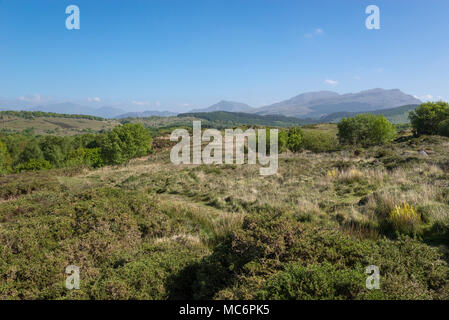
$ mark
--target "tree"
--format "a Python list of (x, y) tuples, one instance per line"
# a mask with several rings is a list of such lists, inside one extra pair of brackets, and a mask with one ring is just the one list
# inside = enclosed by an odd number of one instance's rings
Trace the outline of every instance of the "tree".
[(427, 134), (431, 135), (438, 134), (439, 130), (440, 123), (444, 120), (449, 119), (449, 107), (448, 103), (440, 101), (441, 102), (429, 102), (421, 104), (418, 108), (410, 112), (409, 116), (414, 132), (419, 135), (423, 134)]
[(0, 140), (0, 173), (2, 173), (6, 169), (8, 157), (6, 145)]
[(382, 115), (376, 116), (369, 114), (362, 114), (354, 116), (353, 118), (343, 118), (338, 125), (338, 136), (340, 143), (345, 144), (367, 146), (385, 143), (391, 141), (395, 136), (396, 132), (393, 125)]
[(101, 153), (105, 163), (114, 164), (120, 164), (128, 162), (130, 159), (143, 156), (147, 154), (151, 151), (151, 138), (149, 130), (145, 128), (142, 124), (138, 123), (139, 124), (126, 124), (122, 126), (117, 126), (106, 135), (101, 143)]
[(278, 135), (278, 152), (281, 153), (285, 152), (287, 149), (288, 135), (288, 131), (284, 129), (280, 129)]
[(24, 163), (29, 161), (33, 159), (38, 160), (43, 159), (43, 153), (39, 146), (39, 145), (35, 139), (31, 139), (33, 140), (29, 140), (23, 151), (20, 154), (18, 158), (18, 162), (20, 163)]
[(449, 137), (449, 119), (448, 119), (441, 121), (439, 124), (438, 130), (438, 134), (444, 136)]
[(60, 167), (64, 166), (67, 154), (71, 148), (68, 139), (63, 137), (53, 136), (46, 136), (40, 139), (39, 146), (42, 151), (44, 159), (56, 167)]
[(287, 146), (290, 151), (294, 152), (298, 152), (302, 150), (303, 144), (303, 133), (300, 127), (293, 127), (288, 130)]
[(76, 165), (92, 167), (96, 168), (103, 166), (103, 161), (101, 157), (100, 148), (84, 148), (80, 147), (70, 152), (67, 158), (67, 164), (70, 166), (78, 166)]

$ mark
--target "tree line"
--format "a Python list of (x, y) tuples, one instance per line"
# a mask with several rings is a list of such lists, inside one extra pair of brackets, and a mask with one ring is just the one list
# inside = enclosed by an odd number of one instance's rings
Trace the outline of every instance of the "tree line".
[(41, 117), (67, 118), (78, 119), (86, 119), (91, 120), (104, 121), (105, 119), (101, 117), (89, 115), (71, 114), (63, 114), (50, 112), (34, 111), (14, 111), (8, 110), (10, 111), (0, 111), (0, 119), (4, 119), (4, 116), (17, 117), (28, 119), (31, 119)]
[(0, 173), (10, 173), (28, 170), (36, 170), (77, 166), (100, 167), (106, 165), (114, 165), (126, 163), (131, 159), (149, 154), (151, 150), (151, 138), (150, 131), (141, 124), (126, 124), (116, 127), (107, 133), (87, 134), (66, 137), (47, 135), (49, 136), (38, 136), (20, 133), (6, 134), (0, 135)]

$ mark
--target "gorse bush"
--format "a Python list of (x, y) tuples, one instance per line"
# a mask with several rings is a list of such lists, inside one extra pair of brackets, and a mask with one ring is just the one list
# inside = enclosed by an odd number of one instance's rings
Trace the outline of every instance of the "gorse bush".
[(338, 138), (341, 144), (368, 146), (375, 145), (389, 142), (393, 140), (396, 134), (394, 126), (382, 115), (377, 116), (370, 114), (361, 114), (355, 116), (352, 118), (343, 118), (338, 125)]
[(334, 265), (327, 263), (305, 266), (298, 263), (292, 263), (286, 267), (286, 270), (280, 272), (268, 280), (261, 290), (255, 294), (257, 299), (284, 300), (292, 300), (339, 299), (356, 299), (366, 293), (364, 286), (365, 277), (363, 268), (352, 269), (339, 268)]
[[(241, 230), (233, 232), (214, 247), (213, 253), (188, 269), (190, 286), (184, 283), (184, 291), (193, 293), (193, 298), (206, 299), (381, 299), (414, 299), (447, 297), (446, 289), (448, 284), (449, 270), (448, 264), (441, 260), (441, 255), (436, 248), (430, 247), (408, 238), (395, 242), (386, 239), (372, 240), (353, 239), (338, 232), (298, 221), (289, 213), (273, 211), (274, 212), (261, 212), (246, 216)], [(366, 289), (365, 282), (366, 278), (365, 267), (372, 264), (381, 266), (381, 273), (388, 276), (382, 278), (381, 290), (370, 291)], [(186, 275), (180, 273), (179, 281), (184, 280)], [(178, 298), (188, 298), (182, 295)]]
[(419, 135), (424, 134), (434, 135), (440, 132), (446, 132), (446, 129), (444, 127), (440, 127), (443, 121), (449, 119), (449, 105), (445, 102), (440, 101), (438, 102), (430, 102), (421, 104), (418, 108), (410, 112), (409, 116), (414, 132)]

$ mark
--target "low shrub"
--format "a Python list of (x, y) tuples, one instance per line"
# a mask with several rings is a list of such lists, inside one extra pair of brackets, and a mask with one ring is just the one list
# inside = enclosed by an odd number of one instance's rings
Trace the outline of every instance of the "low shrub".
[(303, 142), (302, 142), (304, 149), (312, 151), (317, 153), (322, 152), (326, 152), (335, 151), (338, 147), (338, 142), (334, 134), (328, 133), (312, 131), (304, 131), (303, 136)]
[(421, 222), (421, 217), (415, 208), (407, 203), (403, 203), (402, 205), (396, 206), (394, 210), (390, 212), (389, 220), (394, 230), (406, 234), (412, 234), (416, 231), (418, 226)]

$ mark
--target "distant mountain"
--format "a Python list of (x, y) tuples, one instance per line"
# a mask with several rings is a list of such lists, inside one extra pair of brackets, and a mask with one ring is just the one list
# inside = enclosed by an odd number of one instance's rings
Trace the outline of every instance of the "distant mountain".
[(319, 122), (324, 123), (339, 122), (343, 118), (352, 117), (358, 114), (364, 113), (368, 113), (376, 115), (383, 115), (391, 122), (396, 124), (409, 122), (408, 116), (409, 112), (416, 109), (420, 105), (417, 104), (413, 105), (407, 105), (393, 108), (378, 110), (363, 112), (349, 112), (345, 111), (333, 113), (319, 118)]
[(141, 118), (154, 116), (167, 117), (172, 116), (176, 116), (177, 114), (178, 113), (167, 111), (153, 111), (149, 110), (151, 111), (135, 112), (130, 112), (122, 114), (114, 117), (117, 118)]
[(222, 100), (217, 103), (206, 108), (202, 109), (196, 109), (189, 111), (192, 112), (213, 112), (217, 111), (238, 112), (253, 112), (255, 109), (248, 105), (243, 103), (231, 101)]
[(254, 112), (261, 115), (280, 114), (288, 116), (318, 118), (332, 113), (344, 111), (349, 112), (362, 112), (392, 108), (405, 105), (421, 104), (421, 101), (410, 95), (404, 93), (398, 89), (386, 90), (377, 88), (377, 89), (366, 90), (358, 93), (340, 94), (330, 91), (324, 91), (305, 93), (283, 101), (267, 106), (256, 109)]
[(394, 108), (385, 109), (360, 112), (350, 112), (344, 111), (334, 113), (317, 118), (303, 118), (291, 117), (280, 115), (261, 115), (252, 113), (234, 112), (219, 111), (209, 112), (193, 112), (178, 114), (178, 117), (191, 117), (208, 121), (207, 125), (220, 129), (246, 125), (272, 126), (279, 127), (301, 126), (309, 124), (332, 123), (338, 122), (344, 117), (352, 117), (361, 113), (368, 113), (376, 115), (383, 115), (391, 122), (396, 124), (409, 122), (408, 116), (409, 112), (417, 108), (418, 104), (414, 105), (406, 105)]

